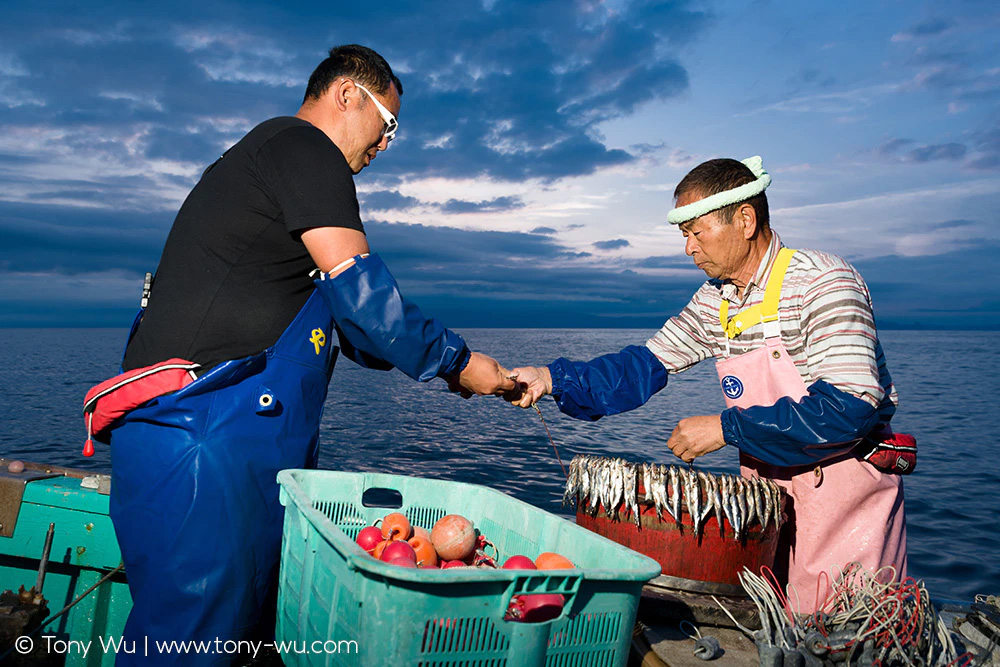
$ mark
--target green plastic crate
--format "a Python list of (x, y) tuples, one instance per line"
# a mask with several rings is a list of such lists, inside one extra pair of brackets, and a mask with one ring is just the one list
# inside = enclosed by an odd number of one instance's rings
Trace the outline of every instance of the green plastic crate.
[[(276, 633), (285, 665), (384, 665), (424, 667), (619, 666), (626, 664), (642, 584), (661, 573), (657, 562), (550, 513), (489, 488), (447, 481), (369, 473), (286, 470), (277, 475), (285, 512)], [(501, 558), (520, 553), (533, 558), (543, 551), (559, 552), (577, 563), (577, 570), (547, 571), (472, 569), (433, 570), (400, 568), (371, 559), (353, 541), (360, 530), (391, 511), (401, 511), (415, 524), (429, 528), (445, 514), (462, 514), (498, 547)], [(562, 616), (551, 621), (531, 624), (503, 621), (504, 613), (513, 594), (554, 591), (567, 597)], [(402, 495), (401, 508), (363, 506), (362, 495), (370, 489), (393, 489)]]

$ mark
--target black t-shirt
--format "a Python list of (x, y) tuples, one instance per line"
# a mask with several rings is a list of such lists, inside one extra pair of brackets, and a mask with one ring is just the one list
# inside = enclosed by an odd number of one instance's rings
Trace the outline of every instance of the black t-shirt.
[(250, 132), (205, 172), (183, 204), (167, 238), (143, 320), (127, 349), (123, 365), (126, 371), (177, 357), (199, 363), (208, 368), (224, 361), (256, 353), (276, 342), (315, 288), (308, 273), (316, 266), (299, 237), (303, 230), (318, 227), (344, 227), (363, 231), (352, 171), (338, 147), (320, 130), (309, 123), (291, 116), (265, 121)]

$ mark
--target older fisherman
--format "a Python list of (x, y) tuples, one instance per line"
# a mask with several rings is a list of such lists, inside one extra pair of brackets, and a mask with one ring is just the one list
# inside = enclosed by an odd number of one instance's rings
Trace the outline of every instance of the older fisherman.
[(771, 181), (758, 156), (741, 162), (730, 159), (713, 159), (694, 168), (674, 190), (677, 207), (667, 217), (686, 238), (685, 251), (709, 278), (680, 313), (669, 320), (644, 346), (631, 346), (585, 363), (561, 358), (544, 367), (515, 368), (524, 393), (516, 402), (526, 408), (545, 394), (552, 394), (563, 413), (590, 420), (636, 408), (666, 386), (668, 377), (713, 356), (727, 407), (721, 414), (681, 419), (666, 445), (686, 462), (728, 445), (738, 448), (743, 475), (771, 478), (791, 495), (791, 511), (779, 551), (779, 561), (787, 559), (787, 580), (796, 588), (804, 612), (814, 611), (818, 576), (856, 560), (870, 570), (892, 565), (901, 579), (907, 566), (902, 478), (879, 470), (859, 455), (859, 441), (884, 441), (898, 401), (876, 332), (869, 292), (860, 274), (843, 259), (820, 251), (787, 249), (770, 226), (765, 189)]

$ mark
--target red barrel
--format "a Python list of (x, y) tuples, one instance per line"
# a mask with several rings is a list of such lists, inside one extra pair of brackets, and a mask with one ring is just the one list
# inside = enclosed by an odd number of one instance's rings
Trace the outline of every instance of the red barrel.
[[(740, 587), (738, 574), (745, 567), (758, 574), (762, 565), (773, 569), (777, 548), (778, 532), (772, 520), (764, 530), (756, 520), (745, 530), (742, 540), (737, 540), (728, 521), (724, 521), (724, 534), (720, 535), (719, 525), (714, 513), (704, 521), (699, 535), (694, 534), (693, 522), (685, 507), (682, 511), (682, 522), (679, 527), (669, 513), (658, 517), (654, 506), (640, 503), (640, 530), (628, 514), (620, 510), (618, 522), (610, 518), (601, 506), (595, 518), (577, 509), (576, 521), (579, 525), (656, 560), (661, 566), (663, 575), (683, 579)], [(782, 490), (782, 516), (787, 502), (787, 497)], [(639, 494), (643, 498), (643, 490), (640, 483)]]

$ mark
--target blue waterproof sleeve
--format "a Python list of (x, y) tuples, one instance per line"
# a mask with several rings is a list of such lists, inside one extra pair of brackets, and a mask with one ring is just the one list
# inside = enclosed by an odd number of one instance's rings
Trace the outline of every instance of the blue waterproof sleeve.
[(342, 356), (352, 361), (363, 368), (388, 371), (394, 368), (392, 364), (380, 358), (369, 354), (355, 347), (347, 338), (339, 327), (337, 327), (339, 345)]
[(561, 412), (578, 419), (596, 420), (603, 416), (616, 414), (640, 407), (667, 384), (668, 375), (666, 369), (646, 346), (628, 346), (619, 352), (602, 356), (587, 362), (576, 362), (563, 358), (557, 359), (548, 365), (552, 377), (553, 395)]
[(726, 444), (739, 448), (742, 452), (771, 465), (786, 467), (809, 465), (844, 454), (854, 448), (858, 440), (870, 432), (878, 422), (877, 409), (868, 403), (823, 381), (817, 381), (808, 387), (809, 394), (797, 402), (788, 397), (780, 399), (773, 405), (745, 408), (729, 408), (721, 413), (722, 430)]
[(446, 377), (462, 371), (472, 354), (461, 336), (445, 327), (439, 320), (425, 317), (416, 305), (403, 297), (394, 278), (378, 256), (372, 254), (366, 257), (355, 256), (355, 264), (332, 278), (323, 276), (315, 282), (331, 311), (343, 338), (351, 344), (355, 361), (363, 354), (387, 362), (415, 380), (426, 382), (437, 376)]

